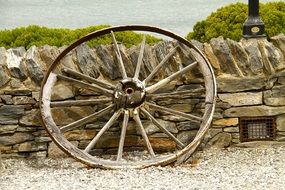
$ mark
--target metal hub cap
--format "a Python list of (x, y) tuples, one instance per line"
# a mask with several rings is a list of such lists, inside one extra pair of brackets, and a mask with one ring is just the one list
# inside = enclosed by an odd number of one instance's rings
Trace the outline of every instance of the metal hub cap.
[(132, 78), (128, 78), (121, 81), (120, 82), (116, 87), (114, 94), (114, 99), (113, 99), (116, 105), (117, 109), (123, 108), (126, 109), (131, 109), (135, 108), (139, 106), (144, 102), (145, 96), (145, 87), (143, 83), (140, 80)]

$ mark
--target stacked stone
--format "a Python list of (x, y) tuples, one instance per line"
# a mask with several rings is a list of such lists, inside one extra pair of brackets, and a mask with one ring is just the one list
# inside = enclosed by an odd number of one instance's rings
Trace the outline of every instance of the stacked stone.
[[(207, 146), (225, 147), (239, 142), (239, 117), (248, 116), (277, 116), (277, 141), (285, 141), (285, 87), (285, 37), (283, 33), (282, 34), (272, 38), (270, 43), (264, 39), (243, 40), (239, 42), (221, 38), (212, 39), (209, 43), (202, 44), (193, 42), (206, 54), (214, 69), (217, 78), (218, 88), (218, 99), (212, 127), (206, 137), (203, 144)], [(0, 48), (0, 152), (5, 156), (53, 156), (57, 157), (63, 155), (49, 137), (40, 124), (38, 104), (40, 84), (48, 67), (63, 48), (57, 48), (46, 45), (42, 47), (31, 47), (26, 51), (23, 47), (10, 49)], [(111, 45), (99, 46), (91, 50), (87, 45), (83, 44), (61, 61), (64, 66), (94, 77), (98, 76), (115, 80), (119, 77), (118, 65)], [(204, 107), (203, 100), (204, 85), (198, 70), (183, 77), (174, 83), (170, 83), (162, 92), (185, 90), (192, 90), (197, 93), (197, 97), (180, 97), (176, 99), (157, 100), (158, 104), (189, 113), (201, 115)], [(171, 115), (159, 115), (167, 129), (183, 142), (190, 142), (199, 130), (199, 125), (185, 120), (179, 120)], [(153, 46), (146, 45), (141, 77), (145, 78), (175, 45), (170, 42), (161, 42)], [(65, 134), (68, 140), (82, 148), (91, 140), (104, 123), (98, 122), (88, 125), (83, 129), (70, 131)], [(171, 150), (175, 148), (175, 143), (169, 140), (149, 121), (145, 120), (144, 125), (155, 150), (160, 151)], [(94, 112), (94, 107), (86, 106), (81, 108), (64, 109), (52, 110), (57, 123), (70, 122)], [(72, 87), (59, 82), (55, 87), (53, 98), (55, 100), (88, 98), (96, 95), (87, 91), (78, 93)], [(140, 48), (139, 46), (133, 46), (129, 48), (120, 45), (121, 54), (129, 76), (133, 75)], [(120, 125), (114, 125), (106, 134), (96, 147), (104, 151), (112, 151), (117, 145), (120, 133)], [(184, 62), (185, 58), (179, 51), (170, 61), (170, 67), (159, 73), (157, 80), (159, 80), (173, 71), (177, 71)], [(142, 146), (144, 142), (140, 139), (134, 123), (130, 122), (126, 144), (131, 150), (131, 146)]]
[[(42, 79), (47, 66), (54, 58), (50, 46), (45, 46), (41, 48), (37, 48), (34, 46), (27, 51), (22, 47), (10, 49), (0, 48), (0, 128), (0, 149), (2, 156), (17, 157), (23, 157), (32, 156), (30, 157), (47, 156), (48, 144), (51, 140), (41, 126), (39, 116), (38, 104), (39, 96), (39, 85)], [(41, 54), (44, 57), (40, 57)]]
[(214, 67), (217, 79), (218, 91), (218, 100), (216, 110), (216, 117), (213, 122), (213, 126), (209, 133), (209, 146), (215, 144), (220, 147), (223, 147), (240, 142), (239, 119), (241, 117), (275, 116), (277, 118), (276, 122), (277, 128), (277, 141), (284, 141), (285, 122), (285, 89), (284, 83), (285, 71), (285, 35), (281, 34), (272, 38), (270, 43), (265, 39), (257, 39), (243, 40), (236, 42), (229, 39), (224, 40), (222, 37), (211, 40), (209, 44), (204, 44), (204, 51)]
[[(10, 49), (0, 48), (0, 116), (0, 150), (3, 156), (51, 156), (57, 157), (63, 155), (49, 137), (45, 131), (41, 126), (40, 122), (38, 105), (39, 97), (40, 84), (48, 67), (64, 47), (58, 48), (46, 45), (42, 47), (31, 46), (27, 51), (22, 47)], [(116, 80), (120, 76), (118, 70), (118, 64), (111, 45), (99, 46), (94, 49), (90, 49), (85, 43), (75, 49), (72, 53), (67, 55), (62, 61), (62, 65), (81, 72), (87, 75), (97, 78), (98, 76), (112, 80)], [(193, 90), (197, 94), (195, 98), (183, 97), (179, 97), (175, 100), (158, 100), (158, 104), (185, 112), (193, 112), (195, 107), (201, 112), (203, 97), (199, 97), (204, 91), (203, 81), (194, 77), (199, 73), (195, 70), (196, 74), (189, 74), (181, 78), (179, 82), (170, 83), (162, 92), (186, 90)], [(144, 63), (141, 69), (141, 77), (145, 79), (156, 66), (176, 44), (169, 42), (161, 42), (153, 46), (146, 45), (144, 59)], [(166, 127), (170, 131), (183, 142), (191, 141), (198, 131), (199, 125), (164, 114), (160, 120)], [(93, 113), (98, 109), (91, 106), (86, 106), (82, 107), (62, 108), (53, 108), (53, 117), (58, 125), (65, 125), (73, 121)], [(80, 129), (69, 131), (65, 133), (66, 138), (80, 148), (84, 148), (102, 127), (104, 123), (99, 121), (92, 124), (88, 124), (84, 129)], [(52, 96), (52, 100), (84, 99), (98, 96), (98, 94), (87, 91), (77, 91), (71, 86), (62, 82), (58, 82), (54, 87)], [(155, 150), (160, 151), (165, 151), (175, 149), (176, 145), (173, 141), (169, 140), (159, 129), (150, 122), (145, 119), (143, 122)], [(120, 135), (120, 125), (114, 125), (104, 136), (101, 141), (97, 143), (97, 154), (101, 151), (114, 151), (118, 143)], [(120, 45), (121, 54), (129, 77), (133, 75), (141, 46), (133, 46), (129, 48)], [(185, 55), (181, 52), (177, 52), (177, 54), (170, 59), (168, 68), (160, 72), (155, 80), (160, 80), (174, 71), (178, 71), (184, 63)], [(131, 122), (128, 128), (128, 134), (125, 145), (130, 148), (137, 146), (142, 147), (144, 144), (136, 128), (135, 123)], [(190, 84), (189, 79), (194, 79), (194, 84)]]

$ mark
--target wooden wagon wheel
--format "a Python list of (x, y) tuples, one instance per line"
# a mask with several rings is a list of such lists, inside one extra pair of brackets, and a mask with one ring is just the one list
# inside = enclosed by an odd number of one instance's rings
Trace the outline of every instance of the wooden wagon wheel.
[[(214, 112), (216, 92), (216, 84), (213, 72), (209, 63), (203, 54), (194, 46), (190, 42), (179, 36), (166, 30), (151, 26), (131, 25), (125, 26), (112, 27), (93, 32), (75, 42), (61, 52), (48, 70), (42, 84), (40, 95), (40, 106), (42, 123), (55, 143), (65, 152), (71, 156), (92, 167), (109, 168), (120, 168), (124, 167), (141, 168), (156, 165), (166, 165), (186, 155), (191, 155), (201, 142), (211, 122)], [(61, 63), (65, 56), (69, 55), (80, 45), (87, 41), (107, 35), (112, 37), (112, 47), (114, 58), (117, 62), (119, 77), (112, 79), (100, 76), (95, 77)], [(129, 74), (122, 58), (120, 46), (116, 39), (117, 32), (140, 31), (163, 35), (171, 39), (173, 46), (145, 77), (141, 75), (144, 64), (144, 53), (146, 45), (145, 36), (140, 45), (136, 63), (134, 63), (133, 75)], [(58, 88), (54, 87), (59, 83), (66, 85), (71, 85), (76, 92), (88, 91), (94, 93), (91, 98), (79, 99), (73, 96), (68, 99), (58, 100), (52, 98), (53, 94)], [(190, 142), (182, 139), (164, 124), (170, 119), (175, 120), (174, 125), (180, 125), (181, 120), (186, 125), (195, 123), (199, 127)], [(56, 118), (53, 109), (61, 110), (67, 107), (70, 111), (82, 106), (85, 110), (86, 105), (93, 109), (93, 113), (86, 115), (64, 124), (59, 124), (62, 118)], [(115, 154), (102, 150), (98, 144), (104, 139), (104, 134), (114, 126), (119, 129), (116, 147), (112, 147)], [(69, 136), (75, 130), (79, 133), (86, 130), (86, 126), (98, 122), (103, 123), (93, 134), (92, 138), (79, 145)], [(147, 122), (154, 126), (163, 138), (175, 145), (175, 149), (158, 152), (154, 146), (164, 145), (155, 141), (156, 136), (149, 134), (144, 125)], [(195, 107), (201, 111), (193, 114), (189, 111), (179, 110), (179, 103), (176, 110), (163, 101), (178, 101), (184, 105), (192, 101), (190, 98), (201, 101)], [(128, 136), (128, 130), (131, 123), (137, 127), (138, 146), (125, 147)], [(191, 90), (191, 84), (187, 85), (190, 89), (177, 89), (190, 74), (190, 80), (199, 81), (203, 88)], [(179, 68), (173, 69), (168, 69), (176, 59), (174, 58), (178, 52), (183, 57), (183, 64), (179, 63)], [(174, 84), (174, 88), (163, 91), (169, 84)], [(192, 78), (197, 73), (203, 81)], [(92, 128), (88, 131), (96, 130)]]

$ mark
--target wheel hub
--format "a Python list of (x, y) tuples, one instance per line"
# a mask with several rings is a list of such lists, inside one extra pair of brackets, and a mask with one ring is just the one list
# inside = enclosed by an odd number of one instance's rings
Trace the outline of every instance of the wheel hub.
[[(178, 159), (178, 163), (188, 158), (197, 148), (211, 125), (211, 121), (214, 113), (216, 94), (216, 84), (211, 65), (200, 51), (187, 40), (171, 32), (156, 27), (136, 25), (130, 25), (106, 28), (96, 31), (81, 38), (69, 46), (59, 54), (48, 70), (42, 82), (39, 105), (42, 123), (53, 140), (62, 150), (88, 166), (108, 169), (131, 168), (143, 168), (158, 165), (167, 165)], [(111, 71), (119, 73), (123, 80), (114, 80), (104, 73), (98, 77), (93, 77), (86, 73), (77, 70), (77, 65), (64, 66), (61, 60), (66, 56), (75, 52), (77, 46), (94, 38), (99, 39), (105, 35), (110, 35), (113, 42), (109, 44), (113, 51), (108, 53), (117, 60), (116, 64), (119, 68)], [(136, 64), (132, 62), (134, 69), (133, 73), (126, 72), (126, 67), (122, 58), (121, 51), (114, 32), (124, 32), (127, 31), (142, 31), (156, 33), (164, 37), (170, 38), (171, 48), (159, 63), (151, 63), (150, 73), (142, 71), (145, 55), (146, 35), (142, 40)], [(204, 79), (205, 92), (201, 94), (192, 93), (191, 89), (186, 89), (182, 91), (176, 91), (176, 88), (164, 93), (156, 93), (158, 89), (166, 88), (168, 83), (177, 79), (191, 70), (194, 66), (198, 67)], [(194, 139), (185, 143), (177, 135), (180, 130), (176, 132), (168, 129), (167, 125), (172, 124), (177, 125), (185, 120), (197, 123), (200, 127)], [(61, 84), (93, 92), (88, 99), (71, 99), (81, 95), (81, 93), (74, 93), (74, 96), (63, 100), (53, 100), (52, 95), (57, 84)], [(98, 131), (94, 127), (95, 137), (82, 140), (78, 139), (79, 143), (75, 144), (64, 133), (73, 131), (84, 132), (89, 123), (103, 124)], [(192, 107), (192, 98), (199, 99), (197, 105), (204, 104), (206, 109), (200, 110), (199, 106), (189, 113), (185, 110), (176, 110), (176, 105), (171, 106), (161, 103), (166, 101), (177, 102), (181, 96), (186, 104), (189, 100)], [(77, 114), (75, 118), (70, 119), (74, 114), (62, 119), (55, 118), (54, 112), (62, 107), (70, 112), (77, 112), (79, 108), (84, 110), (87, 105), (88, 109), (79, 119)], [(110, 135), (119, 142), (111, 146), (102, 143)], [(156, 134), (150, 133), (146, 130), (148, 124), (156, 126), (158, 130)], [(184, 59), (174, 59), (175, 63), (169, 60), (177, 54)], [(179, 61), (193, 62), (184, 67)], [(159, 150), (162, 144), (168, 144), (160, 154)], [(163, 80), (158, 81), (153, 80), (157, 75)], [(179, 66), (179, 70), (173, 69), (172, 64)], [(113, 155), (116, 146), (118, 150), (117, 156)], [(139, 76), (145, 78), (143, 82), (138, 80)], [(154, 46), (155, 51), (159, 50), (160, 46)], [(200, 116), (191, 115), (198, 111)], [(147, 150), (150, 155), (145, 155)], [(129, 129), (135, 127), (135, 131)], [(162, 139), (161, 134), (166, 137)], [(166, 70), (161, 73), (161, 69)], [(162, 114), (157, 115), (157, 111)], [(176, 144), (175, 148), (172, 142)]]
[(116, 87), (114, 94), (114, 101), (118, 109), (122, 108), (127, 109), (131, 109), (135, 108), (139, 106), (144, 102), (145, 96), (145, 87), (141, 81), (137, 79), (132, 78), (128, 78), (121, 81), (119, 83)]

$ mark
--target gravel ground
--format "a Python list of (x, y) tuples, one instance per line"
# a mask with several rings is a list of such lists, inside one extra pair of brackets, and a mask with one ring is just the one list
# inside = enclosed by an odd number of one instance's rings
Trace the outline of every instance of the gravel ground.
[(211, 149), (196, 154), (195, 164), (187, 164), (177, 167), (155, 167), (139, 170), (128, 169), (118, 170), (112, 170), (90, 169), (81, 164), (70, 159), (58, 160), (45, 159), (37, 160), (28, 160), (10, 159), (0, 160), (0, 190), (36, 189), (47, 190), (60, 189), (60, 190), (87, 189), (172, 189), (244, 189), (285, 189), (285, 146), (277, 146), (279, 147), (247, 148), (232, 148), (221, 150)]

